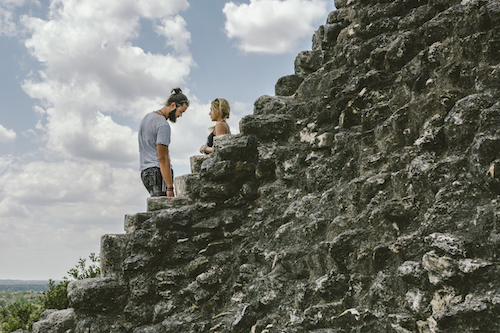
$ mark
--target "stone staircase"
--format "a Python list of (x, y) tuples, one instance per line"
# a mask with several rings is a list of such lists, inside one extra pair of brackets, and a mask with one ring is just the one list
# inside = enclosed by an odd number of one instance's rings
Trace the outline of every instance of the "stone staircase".
[(69, 283), (68, 295), (72, 309), (45, 313), (33, 327), (35, 333), (274, 333), (394, 332), (409, 333), (500, 332), (500, 260), (500, 180), (498, 170), (500, 151), (500, 88), (500, 9), (499, 0), (353, 1), (337, 0), (335, 10), (313, 36), (313, 50), (301, 52), (295, 60), (295, 74), (278, 80), (275, 96), (262, 96), (255, 101), (254, 114), (241, 119), (240, 134), (214, 138), (215, 154), (191, 158), (192, 173), (175, 179), (177, 198), (148, 198), (147, 211), (125, 217), (124, 234), (102, 236), (101, 243), (102, 277)]

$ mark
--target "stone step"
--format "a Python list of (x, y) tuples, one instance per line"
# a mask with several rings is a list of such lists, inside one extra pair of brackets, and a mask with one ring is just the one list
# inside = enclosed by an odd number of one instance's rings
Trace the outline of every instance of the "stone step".
[(199, 155), (191, 156), (190, 159), (191, 173), (195, 174), (200, 172), (202, 162), (211, 156), (208, 154), (202, 154), (204, 155)]
[[(69, 284), (67, 289), (68, 293), (67, 295), (70, 306), (81, 313), (96, 314), (110, 313), (124, 307), (126, 300), (126, 286), (120, 283), (113, 277), (99, 277), (73, 281)], [(53, 332), (68, 332), (65, 330), (61, 331), (57, 330), (52, 331)]]
[(124, 229), (126, 233), (130, 233), (141, 228), (143, 222), (147, 220), (153, 216), (153, 212), (143, 212), (132, 215), (127, 214), (125, 215), (124, 224)]
[(244, 135), (253, 135), (257, 137), (260, 142), (268, 142), (276, 140), (287, 140), (293, 131), (295, 124), (291, 117), (287, 115), (268, 114), (259, 115), (255, 114), (253, 115), (248, 115), (242, 118), (240, 122), (240, 132)]
[(101, 237), (100, 250), (100, 259), (101, 277), (113, 277), (120, 281), (123, 275), (122, 269), (123, 255), (126, 251), (127, 242), (130, 236), (129, 234), (106, 234)]
[(200, 177), (199, 173), (194, 173), (192, 174), (187, 174), (175, 177), (174, 181), (174, 185), (176, 197), (181, 198), (187, 199), (195, 197), (195, 193), (199, 193), (200, 183)]
[[(147, 212), (152, 212), (165, 209), (176, 208), (181, 207), (192, 202), (189, 198), (179, 195), (176, 197), (168, 197), (164, 196), (160, 197), (151, 197), (147, 198)], [(174, 181), (174, 187), (176, 186), (175, 179)], [(180, 177), (176, 177), (176, 179), (178, 178)], [(182, 194), (182, 189), (181, 192)]]

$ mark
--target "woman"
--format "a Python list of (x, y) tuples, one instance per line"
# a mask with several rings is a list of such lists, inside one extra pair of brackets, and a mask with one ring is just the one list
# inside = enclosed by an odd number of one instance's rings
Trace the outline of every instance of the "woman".
[(229, 118), (230, 112), (230, 106), (227, 100), (222, 98), (218, 98), (211, 102), (211, 106), (209, 115), (211, 116), (211, 120), (216, 122), (215, 126), (209, 128), (212, 130), (207, 139), (206, 144), (200, 147), (200, 153), (208, 154), (213, 152), (213, 137), (227, 134), (231, 134), (229, 126), (226, 122), (226, 119)]

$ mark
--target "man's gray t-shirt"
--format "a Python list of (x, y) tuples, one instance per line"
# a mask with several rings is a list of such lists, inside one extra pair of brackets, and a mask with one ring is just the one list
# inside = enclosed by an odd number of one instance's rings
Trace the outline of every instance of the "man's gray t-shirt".
[(138, 136), (140, 155), (140, 171), (144, 170), (151, 167), (160, 167), (159, 162), (156, 145), (159, 144), (169, 146), (171, 138), (171, 131), (170, 126), (165, 117), (154, 112), (151, 112), (144, 117), (139, 128)]

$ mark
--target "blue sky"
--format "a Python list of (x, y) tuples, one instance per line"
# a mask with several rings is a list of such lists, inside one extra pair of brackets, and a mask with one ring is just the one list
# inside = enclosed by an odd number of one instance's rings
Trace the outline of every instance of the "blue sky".
[(228, 98), (232, 108), (229, 123), (233, 132), (238, 132), (238, 122), (244, 116), (252, 113), (254, 100), (263, 95), (274, 95), (274, 85), (280, 77), (294, 73), (294, 59), (301, 50), (311, 50), (312, 35), (334, 8), (333, 0), (250, 0), (233, 2), (220, 0), (0, 0), (0, 279), (59, 279), (83, 257), (98, 251), (102, 234), (123, 233), (124, 215), (145, 211), (148, 194), (141, 184), (138, 168), (137, 127), (145, 113), (159, 109), (174, 87), (180, 86), (191, 100), (191, 106), (172, 128), (171, 158), (176, 175), (190, 173), (189, 159), (205, 141), (211, 123), (208, 114), (210, 101), (218, 97)]

